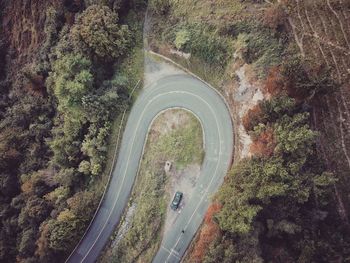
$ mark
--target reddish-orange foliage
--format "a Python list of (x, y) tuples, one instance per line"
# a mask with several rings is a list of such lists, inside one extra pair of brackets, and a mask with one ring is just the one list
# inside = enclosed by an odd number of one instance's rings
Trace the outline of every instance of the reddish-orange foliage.
[(26, 85), (25, 86), (27, 92), (34, 96), (39, 96), (46, 95), (45, 78), (41, 75), (33, 73), (28, 73), (26, 74), (27, 80), (28, 80)]
[(265, 90), (273, 96), (280, 94), (284, 89), (285, 87), (285, 80), (280, 71), (280, 68), (278, 67), (274, 67), (269, 70), (269, 73), (265, 82)]
[(221, 210), (222, 206), (220, 203), (215, 202), (211, 204), (208, 209), (205, 216), (204, 222), (207, 223), (211, 223), (213, 220), (213, 216), (218, 212)]
[(193, 250), (190, 257), (190, 262), (197, 263), (202, 262), (206, 251), (207, 251), (212, 241), (213, 242), (220, 234), (220, 229), (218, 225), (214, 222), (213, 217), (220, 210), (222, 206), (218, 203), (212, 203), (208, 209), (206, 214), (205, 217), (203, 226), (200, 232), (198, 241), (197, 241)]
[(277, 30), (286, 23), (287, 19), (287, 15), (284, 10), (282, 6), (279, 4), (275, 4), (266, 9), (264, 13), (263, 21), (264, 25), (269, 27), (272, 29)]
[(36, 242), (37, 247), (35, 253), (40, 259), (45, 259), (49, 252), (49, 236), (48, 238), (49, 230), (49, 226), (47, 223), (43, 223), (40, 227), (40, 235), (37, 241)]
[(273, 154), (276, 144), (274, 136), (274, 131), (272, 128), (268, 128), (263, 132), (256, 138), (254, 140), (250, 148), (251, 153), (254, 154), (264, 156), (270, 156)]
[(256, 105), (251, 109), (249, 109), (247, 113), (243, 116), (242, 121), (242, 123), (246, 131), (251, 131), (260, 121), (262, 117), (263, 113), (261, 108), (259, 104), (257, 105)]
[(33, 185), (33, 181), (31, 180), (29, 180), (27, 181), (21, 185), (21, 189), (23, 193), (29, 193), (33, 192), (34, 187)]

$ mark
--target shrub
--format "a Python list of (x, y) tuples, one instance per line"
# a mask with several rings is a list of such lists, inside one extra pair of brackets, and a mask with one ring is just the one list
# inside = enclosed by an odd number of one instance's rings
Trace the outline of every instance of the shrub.
[(199, 24), (183, 24), (171, 29), (162, 36), (168, 41), (174, 43), (176, 47), (184, 51), (192, 54), (198, 58), (209, 64), (217, 66), (224, 67), (231, 56), (232, 50), (231, 42), (228, 38), (220, 36), (217, 31), (213, 28)]
[(245, 36), (246, 46), (245, 52), (243, 57), (246, 62), (250, 64), (254, 63), (256, 69), (260, 78), (264, 78), (268, 72), (271, 67), (279, 65), (283, 62), (281, 59), (283, 51), (283, 47), (279, 40), (272, 35), (268, 30), (260, 29), (260, 30), (256, 29), (250, 33)]
[(176, 37), (174, 43), (177, 49), (181, 50), (189, 41), (190, 40), (190, 36), (189, 32), (185, 29), (182, 29), (176, 33)]
[(150, 0), (150, 2), (149, 4), (152, 11), (159, 15), (165, 15), (169, 12), (171, 7), (171, 3), (170, 0)]
[(115, 59), (124, 54), (125, 54), (130, 42), (130, 33), (127, 25), (122, 26), (118, 25), (118, 15), (112, 11), (108, 6), (93, 5), (89, 7), (77, 18), (76, 25), (72, 28), (71, 33), (73, 41), (78, 49), (91, 56), (95, 56), (98, 58), (106, 60)]
[(258, 156), (262, 156), (267, 157), (271, 156), (274, 152), (274, 151), (276, 144), (274, 136), (274, 130), (271, 128), (267, 128), (262, 132), (255, 138), (254, 139), (252, 144), (250, 148), (251, 153)]
[(302, 99), (306, 98), (311, 99), (316, 95), (322, 95), (329, 94), (339, 89), (339, 84), (332, 80), (329, 70), (323, 66), (316, 67), (312, 69), (306, 68), (302, 62), (302, 58), (298, 56), (292, 56), (287, 62), (283, 63), (282, 73), (285, 77), (287, 81), (287, 90), (289, 95), (295, 98)]
[(274, 4), (266, 9), (264, 13), (263, 21), (264, 25), (265, 25), (274, 30), (277, 30), (287, 22), (287, 18), (288, 16), (285, 12), (283, 6), (280, 4)]
[(209, 246), (215, 239), (219, 237), (220, 233), (220, 229), (219, 227), (214, 220), (213, 216), (221, 209), (221, 205), (218, 203), (213, 203), (209, 207), (205, 216), (204, 223), (203, 227), (201, 228), (199, 236), (199, 240), (195, 243), (195, 246), (192, 253), (191, 252), (190, 261), (193, 262), (203, 262), (203, 258), (206, 252), (209, 248)]
[(199, 25), (195, 25), (191, 30), (191, 39), (188, 45), (188, 51), (192, 53), (198, 57), (203, 59), (206, 63), (218, 65), (224, 67), (230, 57), (231, 52), (231, 48), (229, 42), (226, 38), (219, 36), (215, 31), (208, 28), (203, 28)]
[(271, 94), (273, 96), (279, 95), (285, 88), (285, 83), (286, 81), (281, 72), (279, 67), (272, 67), (269, 71), (267, 77), (265, 81), (265, 90)]
[(58, 106), (59, 110), (70, 110), (70, 113), (75, 115), (75, 119), (80, 119), (81, 112), (76, 111), (81, 107), (82, 101), (82, 97), (88, 93), (92, 89), (93, 77), (91, 70), (91, 61), (80, 54), (68, 54), (57, 60), (53, 67), (53, 72), (50, 77), (54, 83), (54, 92), (59, 102)]
[(253, 107), (254, 108), (249, 109), (242, 119), (242, 123), (246, 131), (252, 131), (254, 128), (256, 126), (261, 122), (263, 121), (263, 117), (264, 115), (262, 110), (260, 104), (258, 104)]
[(34, 241), (36, 237), (36, 231), (31, 228), (27, 229), (22, 232), (21, 238), (18, 249), (20, 254), (23, 256), (29, 255), (33, 253), (35, 248), (35, 243), (33, 243), (33, 239)]

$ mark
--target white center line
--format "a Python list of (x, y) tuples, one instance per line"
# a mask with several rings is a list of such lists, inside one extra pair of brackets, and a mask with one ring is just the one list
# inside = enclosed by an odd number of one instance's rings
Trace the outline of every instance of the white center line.
[[(190, 92), (186, 91), (171, 91), (165, 93), (159, 94), (150, 100), (148, 102), (144, 108), (137, 123), (135, 131), (133, 135), (132, 146), (130, 147), (128, 157), (123, 176), (122, 181), (119, 188), (118, 193), (113, 204), (112, 208), (109, 213), (108, 217), (99, 233), (94, 241), (92, 245), (87, 252), (80, 262), (84, 262), (84, 261), (88, 256), (91, 251), (99, 239), (106, 226), (108, 223), (117, 203), (125, 180), (127, 171), (129, 166), (130, 158), (132, 154), (132, 148), (133, 150), (137, 131), (141, 121), (150, 104), (154, 101), (160, 97), (175, 93), (180, 93), (187, 94), (196, 98), (204, 102), (210, 109), (214, 114), (216, 123), (217, 123), (217, 128), (219, 132), (220, 141), (221, 139), (219, 127), (215, 113), (209, 103), (205, 100), (199, 96)], [(197, 206), (194, 213), (191, 216), (190, 221), (198, 209), (203, 199), (203, 197), (202, 197), (200, 202)], [(216, 170), (215, 171), (214, 176), (215, 174), (219, 164), (219, 162), (217, 162)], [(212, 179), (207, 189), (208, 189), (215, 176)], [(178, 243), (180, 238), (179, 238), (174, 247), (176, 247), (177, 243)], [(185, 227), (186, 229), (189, 223), (187, 223)], [(220, 153), (221, 151), (221, 142), (220, 144)], [(169, 255), (168, 259), (171, 256)]]

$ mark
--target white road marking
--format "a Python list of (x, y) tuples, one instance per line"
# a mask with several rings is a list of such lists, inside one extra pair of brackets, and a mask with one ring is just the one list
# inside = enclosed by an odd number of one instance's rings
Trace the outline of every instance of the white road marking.
[[(92, 245), (83, 258), (80, 262), (83, 262), (89, 254), (97, 242), (109, 221), (113, 211), (116, 205), (119, 198), (122, 187), (123, 186), (128, 168), (132, 150), (134, 148), (134, 144), (136, 136), (136, 133), (140, 124), (141, 120), (149, 105), (155, 100), (159, 97), (174, 93), (181, 93), (191, 95), (197, 98), (202, 101), (208, 106), (215, 117), (215, 122), (216, 120), (217, 127), (219, 134), (219, 138), (221, 141), (220, 131), (216, 115), (214, 111), (208, 102), (199, 96), (190, 92), (186, 91), (171, 91), (165, 93), (159, 94), (148, 101), (148, 102), (144, 108), (137, 123), (135, 131), (133, 135), (132, 145), (131, 148), (130, 148), (125, 170), (123, 176), (122, 182), (119, 189), (117, 196), (114, 202), (107, 219), (97, 237), (94, 241)], [(186, 229), (194, 214), (198, 209), (201, 203), (202, 203), (203, 197), (202, 197), (194, 212), (191, 216), (189, 221), (186, 225), (184, 229)], [(219, 165), (219, 162), (217, 162), (216, 171), (215, 169), (214, 175), (216, 175), (216, 172)], [(209, 185), (207, 189), (209, 188), (213, 180), (214, 176), (213, 176)], [(174, 247), (177, 245), (181, 236), (180, 236), (176, 243)], [(220, 154), (221, 152), (221, 143), (220, 145)], [(170, 254), (167, 259), (167, 261), (170, 256)], [(195, 114), (194, 111), (193, 114)]]
[(170, 250), (166, 248), (163, 246), (161, 246), (161, 249), (165, 250), (166, 252), (175, 257), (178, 259), (182, 259), (178, 256), (180, 254), (176, 251), (172, 249), (173, 250)]
[[(203, 201), (205, 195), (202, 195), (200, 200), (196, 208), (192, 214), (190, 218), (184, 228), (184, 230), (186, 230), (192, 219), (195, 214), (196, 214), (199, 207)], [(219, 137), (219, 141), (221, 142), (221, 135), (218, 123), (215, 112), (213, 111), (212, 107), (208, 104), (209, 107), (213, 114), (214, 114), (218, 132)], [(219, 161), (218, 161), (216, 166), (215, 171), (212, 177), (210, 182), (205, 191), (208, 192), (209, 189), (217, 172), (219, 164)], [(223, 155), (222, 154), (222, 143), (219, 144), (219, 156)], [(182, 236), (181, 234), (173, 247), (173, 249), (176, 247), (180, 240)], [(169, 258), (171, 255), (170, 253), (165, 262), (166, 263), (167, 263)], [(215, 150), (215, 153), (217, 153), (217, 150)]]

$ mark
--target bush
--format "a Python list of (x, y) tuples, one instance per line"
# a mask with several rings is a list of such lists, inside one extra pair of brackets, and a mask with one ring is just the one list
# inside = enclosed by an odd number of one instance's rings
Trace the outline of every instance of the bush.
[(176, 37), (174, 43), (177, 49), (181, 50), (189, 41), (190, 40), (190, 36), (189, 32), (185, 29), (181, 30), (176, 33)]
[(283, 49), (283, 47), (279, 40), (272, 35), (269, 31), (265, 30), (259, 30), (259, 31), (251, 33), (247, 35), (247, 49), (244, 58), (248, 64), (254, 63), (259, 76), (261, 78), (265, 77), (271, 67), (276, 66), (281, 64), (282, 60), (281, 60)]
[(66, 220), (61, 221), (53, 220), (49, 221), (49, 247), (55, 251), (64, 252), (71, 251), (77, 243), (79, 241), (80, 237), (83, 233), (84, 225), (76, 219)]
[(322, 95), (329, 94), (338, 90), (340, 85), (333, 80), (332, 80), (329, 69), (323, 66), (321, 66), (311, 69), (306, 68), (302, 62), (302, 59), (298, 56), (292, 56), (287, 62), (283, 63), (282, 74), (286, 77), (287, 83), (287, 90), (290, 96), (301, 99), (311, 99), (317, 95)]
[(59, 101), (59, 109), (62, 110), (73, 109), (81, 106), (81, 98), (86, 94), (92, 89), (93, 77), (91, 70), (91, 62), (86, 58), (80, 54), (68, 54), (57, 60), (53, 67), (54, 72), (50, 75), (54, 83), (54, 92)]
[(221, 37), (214, 31), (207, 28), (202, 28), (196, 25), (191, 31), (191, 39), (189, 43), (188, 51), (192, 53), (198, 57), (203, 59), (206, 63), (218, 65), (224, 67), (229, 59), (231, 55), (231, 48), (229, 42), (226, 38)]
[(231, 56), (233, 49), (230, 43), (229, 39), (221, 36), (212, 28), (205, 26), (197, 24), (183, 24), (171, 29), (163, 36), (173, 43), (174, 43), (177, 48), (181, 48), (184, 52), (188, 52), (201, 59), (205, 62), (211, 65), (216, 65), (222, 67), (224, 67)]
[(262, 110), (260, 104), (258, 104), (253, 107), (254, 108), (249, 109), (242, 119), (242, 123), (246, 131), (248, 132), (253, 130), (255, 126), (256, 126), (261, 122), (262, 122), (264, 115)]
[(32, 228), (28, 228), (30, 229), (27, 229), (22, 233), (20, 242), (19, 247), (18, 249), (20, 254), (23, 256), (30, 255), (34, 252), (35, 248), (35, 243), (32, 241), (36, 239), (36, 230), (35, 232)]
[(118, 23), (118, 15), (112, 11), (108, 6), (92, 5), (87, 8), (77, 19), (76, 24), (72, 29), (71, 33), (73, 41), (78, 49), (91, 56), (106, 60), (112, 60), (119, 57), (125, 53), (130, 43), (130, 32), (127, 25), (119, 26)]
[(169, 12), (171, 7), (171, 3), (170, 0), (150, 0), (149, 3), (149, 5), (152, 11), (159, 15), (165, 15)]

